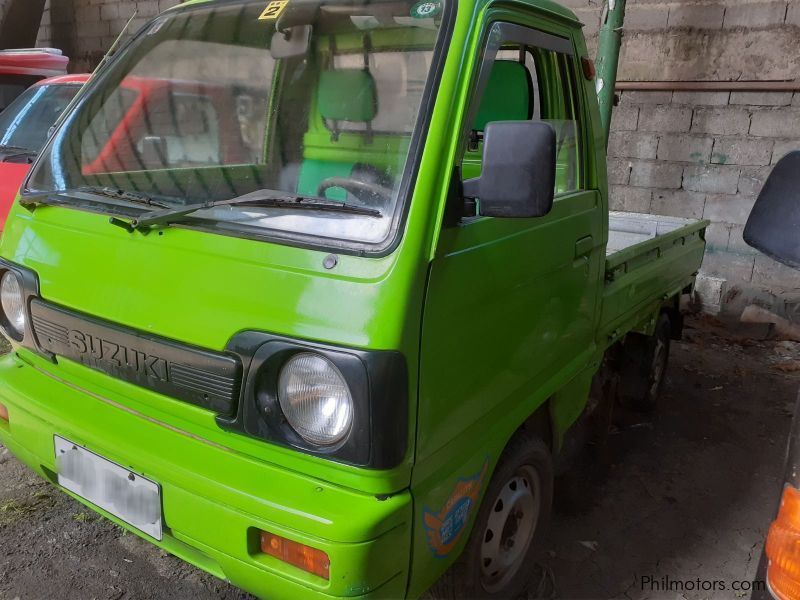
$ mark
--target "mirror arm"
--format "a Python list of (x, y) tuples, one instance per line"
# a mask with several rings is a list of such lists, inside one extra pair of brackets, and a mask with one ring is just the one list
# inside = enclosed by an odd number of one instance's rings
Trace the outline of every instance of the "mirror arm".
[(473, 179), (462, 183), (462, 174), (461, 167), (457, 166), (453, 170), (448, 192), (443, 222), (444, 226), (449, 227), (456, 226), (463, 218), (477, 216), (477, 204), (474, 198), (465, 196), (464, 187)]

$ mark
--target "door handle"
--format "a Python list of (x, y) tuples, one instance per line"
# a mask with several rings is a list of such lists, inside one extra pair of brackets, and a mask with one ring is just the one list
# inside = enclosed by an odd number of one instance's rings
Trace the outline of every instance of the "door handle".
[(575, 255), (574, 255), (576, 259), (587, 256), (591, 253), (594, 248), (594, 244), (593, 237), (590, 235), (581, 238), (576, 241), (575, 246)]

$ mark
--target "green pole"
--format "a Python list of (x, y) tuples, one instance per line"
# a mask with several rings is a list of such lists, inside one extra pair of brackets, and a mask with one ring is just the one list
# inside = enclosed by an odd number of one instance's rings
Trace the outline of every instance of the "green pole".
[(599, 33), (598, 52), (596, 63), (596, 85), (602, 126), (604, 130), (607, 144), (609, 135), (613, 108), (622, 37), (622, 28), (625, 16), (626, 0), (608, 0), (604, 15), (604, 21)]

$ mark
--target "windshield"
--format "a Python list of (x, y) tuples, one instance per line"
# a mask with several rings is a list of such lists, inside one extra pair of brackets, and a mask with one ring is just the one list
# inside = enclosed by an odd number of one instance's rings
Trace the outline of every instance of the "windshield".
[(0, 112), (4, 111), (19, 95), (36, 82), (42, 79), (42, 77), (27, 75), (0, 75)]
[(48, 136), (49, 130), (80, 89), (81, 84), (55, 84), (31, 87), (21, 95), (4, 111), (0, 115), (0, 147), (12, 147), (37, 152), (44, 146)]
[(255, 1), (198, 4), (158, 17), (99, 78), (67, 118), (29, 180), (29, 192), (59, 192), (94, 186), (136, 192), (177, 207), (226, 200), (259, 191), (333, 200), (380, 211), (351, 212), (316, 210), (297, 210), (286, 204), (277, 207), (228, 205), (200, 210), (187, 218), (213, 223), (214, 229), (281, 232), (369, 243), (385, 241), (399, 212), (400, 192), (412, 161), (409, 157), (431, 68), (443, 7), (442, 2), (338, 0), (328, 1), (295, 0), (266, 2)]

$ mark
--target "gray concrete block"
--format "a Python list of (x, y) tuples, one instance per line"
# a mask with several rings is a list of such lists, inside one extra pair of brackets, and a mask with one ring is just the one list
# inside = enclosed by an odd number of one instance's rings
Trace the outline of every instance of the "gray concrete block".
[(630, 180), (631, 185), (641, 187), (671, 189), (677, 189), (681, 187), (683, 169), (681, 165), (677, 164), (661, 162), (654, 162), (632, 161), (632, 170)]
[(786, 25), (800, 26), (800, 3), (793, 1), (789, 3), (785, 21)]
[(754, 204), (754, 198), (750, 196), (735, 195), (709, 194), (706, 199), (705, 206), (702, 217), (715, 222), (744, 225), (745, 224)]
[(743, 236), (744, 224), (732, 224), (730, 227), (730, 232), (728, 242), (728, 250), (734, 253), (744, 255), (754, 255), (759, 252), (745, 243)]
[(800, 139), (792, 139), (788, 140), (779, 140), (775, 141), (772, 158), (772, 164), (776, 163), (787, 154), (790, 152), (800, 150)]
[(730, 96), (730, 105), (767, 106), (788, 106), (792, 104), (793, 92), (732, 92)]
[(625, 24), (626, 30), (633, 31), (641, 30), (666, 29), (668, 22), (669, 12), (668, 8), (660, 5), (642, 5), (632, 4), (626, 9)]
[(718, 135), (746, 135), (750, 127), (750, 112), (744, 109), (743, 108), (701, 108), (694, 111), (691, 129), (692, 133), (704, 133)]
[(690, 192), (683, 190), (654, 190), (651, 206), (651, 211), (653, 214), (688, 218), (702, 218), (704, 209), (705, 195), (701, 193)]
[(658, 145), (657, 158), (664, 161), (699, 163), (708, 163), (710, 160), (714, 139), (709, 136), (688, 135), (684, 134), (677, 135), (669, 134), (662, 135)]
[(668, 22), (670, 28), (713, 29), (721, 29), (725, 12), (725, 6), (721, 4), (690, 4), (679, 4), (670, 6)]
[(726, 281), (741, 282), (749, 282), (753, 280), (754, 267), (756, 256), (744, 256), (726, 252), (707, 252), (704, 258), (700, 271), (705, 275), (725, 279)]
[(650, 213), (652, 194), (651, 189), (626, 186), (614, 186), (610, 188), (609, 204), (612, 210), (618, 210), (639, 213)]
[(643, 159), (655, 159), (659, 142), (658, 138), (655, 134), (629, 131), (612, 131), (609, 138), (609, 145), (608, 154), (612, 157)]
[(742, 167), (738, 187), (739, 194), (755, 198), (761, 191), (766, 180), (769, 176), (772, 170), (771, 166), (763, 167)]
[(711, 223), (706, 229), (705, 238), (708, 250), (712, 252), (724, 252), (728, 250), (730, 234), (732, 225), (724, 223)]
[(750, 165), (761, 166), (770, 164), (774, 145), (774, 141), (769, 139), (735, 138), (723, 137), (715, 140), (711, 162), (715, 164), (721, 164)]
[(719, 313), (721, 309), (722, 299), (724, 293), (727, 288), (727, 279), (705, 275), (701, 271), (696, 280), (695, 292), (697, 301), (699, 299), (703, 311), (708, 313), (715, 314)]
[(727, 6), (725, 13), (723, 27), (727, 29), (739, 27), (752, 29), (783, 25), (786, 16), (787, 2), (783, 1), (761, 2), (757, 3), (740, 1)]
[(759, 253), (754, 256), (755, 262), (753, 276), (753, 282), (773, 287), (777, 286), (787, 288), (797, 289), (800, 288), (800, 271), (785, 266)]
[(763, 110), (757, 110), (752, 113), (752, 122), (750, 128), (750, 134), (754, 136), (782, 138), (792, 137), (796, 138), (800, 138), (800, 111), (794, 109), (788, 110), (784, 109), (772, 110), (767, 109)]
[(707, 166), (688, 166), (684, 168), (683, 179), (683, 186), (685, 190), (717, 194), (735, 194), (738, 190), (740, 170), (736, 167), (724, 166), (711, 165)]
[(640, 111), (638, 131), (680, 133), (689, 131), (692, 121), (692, 109), (685, 107), (660, 105), (658, 106), (643, 108)]
[(677, 91), (673, 93), (672, 104), (681, 104), (693, 106), (725, 106), (729, 104), (730, 92), (724, 91)]
[(617, 107), (613, 110), (612, 117), (611, 131), (634, 131), (638, 128), (639, 111), (639, 107), (634, 105), (622, 105)]
[(608, 161), (608, 177), (609, 185), (627, 185), (629, 182), (631, 169), (632, 167), (629, 161), (625, 159), (609, 158)]

